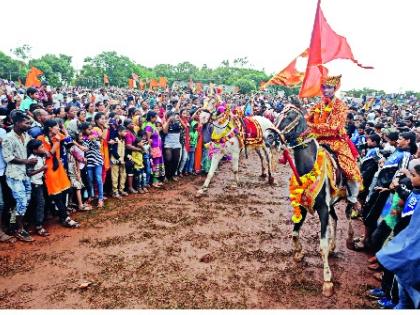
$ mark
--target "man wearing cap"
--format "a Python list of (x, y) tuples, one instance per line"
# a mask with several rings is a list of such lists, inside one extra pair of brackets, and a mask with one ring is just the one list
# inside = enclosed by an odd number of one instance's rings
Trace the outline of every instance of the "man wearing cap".
[(346, 122), (348, 110), (347, 105), (335, 96), (335, 92), (339, 89), (341, 75), (324, 78), (321, 83), (322, 98), (321, 102), (313, 106), (310, 110), (307, 116), (307, 120), (310, 133), (317, 139), (320, 144), (327, 145), (337, 156), (339, 166), (343, 173), (346, 179), (349, 192), (347, 198), (350, 204), (360, 209), (360, 205), (357, 200), (357, 198), (362, 180), (360, 170), (357, 164), (357, 151), (348, 136), (346, 130)]

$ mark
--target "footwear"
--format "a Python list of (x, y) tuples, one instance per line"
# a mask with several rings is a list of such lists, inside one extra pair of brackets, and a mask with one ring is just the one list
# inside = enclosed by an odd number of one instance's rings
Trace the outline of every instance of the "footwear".
[(97, 208), (104, 208), (104, 201), (103, 200), (99, 200), (98, 203)]
[(176, 176), (172, 178), (173, 181), (178, 182), (179, 180), (180, 179)]
[(143, 190), (144, 193), (148, 193), (149, 192), (147, 188), (144, 187)]
[(120, 195), (123, 196), (128, 196), (128, 193), (124, 191), (120, 191)]
[(86, 204), (83, 204), (77, 208), (79, 209), (77, 210), (82, 211), (88, 211), (92, 210), (92, 208), (90, 205)]
[(36, 227), (36, 233), (40, 236), (45, 237), (50, 235), (44, 227), (40, 226), (38, 227)]
[(117, 192), (113, 193), (113, 198), (122, 199), (121, 195)]
[(367, 291), (367, 296), (374, 299), (381, 299), (386, 298), (386, 295), (384, 291), (380, 288), (375, 288)]
[(127, 190), (130, 192), (128, 193), (136, 194), (137, 192), (135, 189), (131, 188)]
[(145, 193), (142, 188), (140, 188), (136, 191), (138, 191), (138, 193), (143, 194)]
[(378, 263), (375, 263), (368, 265), (368, 269), (375, 271), (379, 270), (380, 269), (380, 265)]
[(13, 236), (11, 236), (7, 234), (0, 230), (0, 243), (3, 242), (9, 242), (11, 243), (16, 241), (15, 237)]
[(30, 235), (26, 230), (22, 229), (21, 231), (16, 233), (15, 236), (18, 240), (26, 242), (33, 242), (33, 238)]
[(70, 228), (76, 228), (80, 227), (80, 224), (78, 222), (73, 220), (69, 217), (68, 217), (65, 219), (66, 220), (62, 222), (62, 226)]
[(391, 299), (385, 298), (381, 298), (383, 299), (378, 300), (378, 302), (377, 302), (380, 307), (380, 308), (385, 309), (392, 309), (397, 305), (393, 303)]

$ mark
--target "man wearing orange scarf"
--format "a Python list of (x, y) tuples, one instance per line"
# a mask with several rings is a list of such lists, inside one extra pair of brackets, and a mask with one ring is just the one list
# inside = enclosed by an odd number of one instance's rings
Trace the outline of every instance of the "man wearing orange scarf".
[(318, 141), (321, 145), (326, 145), (336, 154), (340, 168), (347, 180), (347, 184), (349, 191), (347, 199), (351, 204), (356, 205), (361, 182), (361, 176), (359, 168), (357, 164), (357, 159), (358, 153), (348, 136), (345, 128), (348, 111), (348, 106), (334, 95), (340, 85), (341, 75), (324, 78), (321, 83), (322, 100), (311, 108), (306, 118), (308, 123), (309, 131)]

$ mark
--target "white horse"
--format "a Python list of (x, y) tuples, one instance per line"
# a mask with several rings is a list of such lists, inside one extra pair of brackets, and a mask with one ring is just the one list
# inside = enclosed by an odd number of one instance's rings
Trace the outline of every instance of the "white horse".
[(234, 183), (233, 187), (237, 187), (239, 184), (238, 170), (239, 166), (239, 157), (242, 150), (240, 143), (242, 140), (246, 148), (244, 149), (252, 148), (256, 151), (261, 161), (261, 177), (264, 178), (267, 176), (266, 171), (266, 167), (264, 161), (264, 156), (266, 160), (268, 172), (268, 180), (270, 184), (274, 184), (274, 179), (272, 175), (272, 166), (271, 161), (272, 157), (270, 147), (266, 146), (266, 131), (269, 129), (275, 129), (274, 124), (266, 118), (261, 116), (254, 116), (253, 118), (261, 128), (262, 136), (263, 140), (261, 144), (247, 145), (247, 139), (238, 139), (237, 129), (242, 126), (237, 126), (229, 109), (229, 113), (215, 120), (211, 120), (211, 113), (208, 111), (202, 111), (199, 116), (201, 124), (211, 124), (212, 131), (212, 135), (217, 139), (223, 138), (223, 141), (216, 141), (212, 139), (208, 146), (211, 157), (211, 165), (206, 179), (203, 185), (197, 192), (198, 197), (207, 191), (211, 180), (212, 179), (221, 159), (225, 156), (231, 156), (232, 168), (234, 175)]

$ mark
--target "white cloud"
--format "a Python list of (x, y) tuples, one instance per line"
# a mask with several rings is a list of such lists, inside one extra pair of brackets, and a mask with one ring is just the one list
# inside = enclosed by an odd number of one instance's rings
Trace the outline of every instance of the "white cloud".
[[(45, 0), (37, 2), (22, 0), (18, 4), (12, 0), (2, 3), (2, 26), (9, 25), (7, 29), (3, 28), (3, 35), (0, 41), (0, 50), (8, 53), (9, 49), (27, 43), (33, 47), (33, 56), (38, 57), (46, 53), (63, 53), (74, 56), (74, 65), (80, 69), (84, 56), (91, 56), (106, 50), (115, 50), (146, 66), (152, 66), (159, 63), (175, 63), (189, 61), (199, 66), (205, 63), (213, 67), (219, 65), (222, 60), (246, 56), (255, 67), (273, 73), (283, 68), (309, 45), (316, 5), (316, 0), (272, 1), (267, 0), (251, 1), (230, 1), (226, 0), (200, 1), (173, 0), (147, 1), (122, 0), (116, 1), (63, 1)], [(337, 33), (347, 38), (355, 56), (361, 63), (374, 66), (375, 70), (362, 70), (348, 61), (334, 61), (329, 66), (331, 73), (343, 73), (343, 88), (362, 87), (366, 86), (388, 90), (411, 89), (420, 90), (417, 84), (420, 67), (418, 59), (420, 22), (417, 16), (420, 8), (420, 1), (412, 0), (355, 0), (351, 1), (335, 0), (322, 0), (322, 7), (328, 22)], [(20, 14), (5, 14), (19, 10)]]

